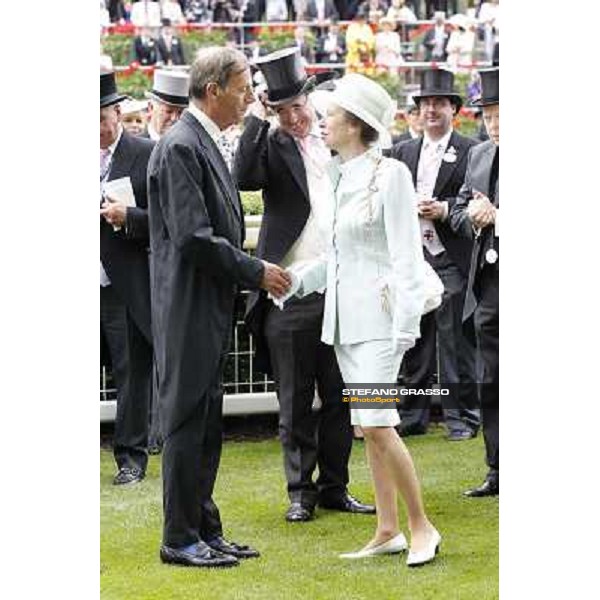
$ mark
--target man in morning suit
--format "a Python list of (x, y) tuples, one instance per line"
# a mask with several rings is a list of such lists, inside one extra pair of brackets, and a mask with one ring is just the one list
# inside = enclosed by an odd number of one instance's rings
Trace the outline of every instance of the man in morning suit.
[[(100, 184), (102, 201), (100, 211), (100, 271), (101, 327), (109, 347), (117, 390), (117, 408), (114, 437), (114, 454), (118, 469), (113, 483), (117, 485), (134, 484), (144, 479), (147, 464), (148, 426), (152, 371), (152, 349), (148, 254), (148, 229), (146, 179), (146, 169), (154, 142), (130, 135), (123, 129), (119, 103), (127, 98), (117, 93), (114, 72), (100, 74)], [(136, 206), (126, 206), (103, 191), (105, 183), (125, 177), (130, 179)]]
[[(275, 307), (264, 292), (255, 291), (249, 297), (246, 320), (256, 342), (256, 367), (274, 376), (280, 409), (279, 426), (290, 505), (284, 517), (291, 523), (312, 520), (317, 502), (325, 508), (358, 513), (374, 513), (374, 507), (361, 503), (348, 494), (348, 462), (352, 445), (352, 431), (347, 404), (340, 402), (343, 384), (333, 347), (320, 342), (325, 296), (317, 292), (305, 298), (288, 301), (283, 310)], [(323, 218), (328, 196), (321, 191), (328, 182), (323, 166), (332, 157), (321, 138), (315, 114), (307, 94), (317, 80), (307, 77), (298, 49), (282, 49), (255, 61), (265, 78), (267, 86), (267, 104), (277, 115), (279, 126), (272, 128), (266, 119), (265, 106), (258, 102), (253, 105), (240, 140), (235, 158), (234, 175), (241, 190), (263, 190), (264, 212), (257, 248), (257, 256), (286, 268), (298, 266), (317, 257), (324, 249)], [(322, 403), (319, 412), (314, 411), (315, 383)], [(312, 478), (318, 464), (319, 476), (315, 484)]]
[(227, 567), (239, 564), (238, 559), (259, 556), (256, 550), (224, 539), (219, 511), (212, 497), (222, 448), (222, 371), (231, 338), (235, 297), (239, 286), (255, 289), (262, 287), (278, 298), (289, 288), (290, 278), (279, 267), (249, 256), (242, 251), (244, 236), (244, 217), (239, 195), (219, 147), (222, 132), (242, 119), (253, 98), (249, 66), (243, 53), (227, 47), (201, 48), (190, 71), (190, 106), (158, 142), (149, 162), (148, 173), (153, 328), (158, 376), (158, 403), (164, 443), (162, 459), (164, 528), (160, 557), (163, 562), (198, 567)]
[(450, 211), (449, 220), (453, 229), (461, 235), (474, 240), (464, 312), (464, 319), (468, 318), (474, 313), (476, 330), (483, 364), (483, 377), (481, 388), (482, 427), (486, 449), (486, 461), (489, 468), (488, 473), (482, 485), (465, 492), (468, 497), (494, 496), (499, 494), (499, 67), (480, 71), (482, 86), (481, 97), (472, 103), (482, 108), (484, 121), (490, 140), (473, 147), (470, 153), (464, 183), (456, 200)]
[[(421, 72), (421, 92), (413, 97), (419, 108), (424, 127), (423, 137), (394, 146), (391, 155), (406, 164), (411, 172), (417, 193), (424, 256), (443, 282), (445, 288), (441, 306), (421, 319), (421, 335), (414, 347), (405, 354), (402, 370), (405, 384), (409, 387), (427, 388), (432, 384), (436, 368), (436, 332), (439, 351), (439, 383), (451, 386), (449, 396), (441, 396), (449, 440), (458, 441), (475, 437), (479, 427), (479, 406), (476, 381), (476, 344), (472, 321), (462, 322), (462, 316), (472, 245), (472, 241), (457, 236), (450, 227), (447, 216), (464, 179), (469, 148), (476, 142), (452, 130), (452, 121), (462, 104), (462, 98), (454, 92), (454, 75), (450, 72), (438, 68)], [(429, 420), (428, 396), (406, 396), (401, 409), (402, 423), (399, 431), (405, 435), (425, 433)]]

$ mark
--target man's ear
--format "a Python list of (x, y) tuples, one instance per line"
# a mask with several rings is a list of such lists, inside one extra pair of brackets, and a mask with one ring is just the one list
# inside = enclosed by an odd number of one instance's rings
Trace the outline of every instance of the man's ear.
[(206, 95), (209, 97), (218, 98), (220, 91), (219, 85), (215, 82), (211, 82), (207, 84), (206, 89)]

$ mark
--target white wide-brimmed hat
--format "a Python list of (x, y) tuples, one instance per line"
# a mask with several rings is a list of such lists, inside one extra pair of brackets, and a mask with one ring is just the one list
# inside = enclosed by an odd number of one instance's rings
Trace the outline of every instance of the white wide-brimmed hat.
[(379, 136), (377, 144), (383, 149), (390, 148), (392, 144), (390, 129), (393, 123), (397, 110), (397, 104), (383, 87), (374, 81), (362, 75), (355, 73), (351, 73), (329, 83), (334, 85), (334, 91), (329, 91), (318, 89), (311, 94), (311, 100), (318, 112), (325, 114), (329, 106), (333, 104), (338, 106), (357, 117), (378, 132)]

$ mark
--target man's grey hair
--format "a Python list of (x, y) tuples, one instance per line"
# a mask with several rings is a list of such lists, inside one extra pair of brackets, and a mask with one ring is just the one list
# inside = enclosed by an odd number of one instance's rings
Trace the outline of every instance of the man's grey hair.
[(190, 97), (200, 99), (204, 98), (206, 94), (206, 88), (209, 83), (216, 83), (222, 88), (226, 87), (231, 77), (244, 71), (250, 67), (245, 55), (237, 49), (226, 47), (213, 47), (199, 48), (190, 71)]

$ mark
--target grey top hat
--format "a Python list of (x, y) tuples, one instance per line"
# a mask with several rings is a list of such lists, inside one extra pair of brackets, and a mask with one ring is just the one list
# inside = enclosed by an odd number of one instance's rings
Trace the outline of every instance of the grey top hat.
[(100, 73), (100, 108), (107, 107), (125, 100), (128, 96), (117, 93), (117, 90), (114, 72), (109, 72), (107, 73)]
[(146, 96), (155, 100), (178, 107), (187, 107), (189, 103), (189, 75), (182, 71), (156, 70), (154, 73), (153, 86), (152, 90), (146, 92)]
[(316, 83), (316, 77), (308, 77), (302, 62), (299, 47), (280, 49), (255, 60), (254, 64), (260, 69), (265, 78), (267, 86), (267, 104), (274, 106), (282, 104), (310, 91)]
[(472, 101), (471, 105), (480, 107), (490, 105), (499, 104), (499, 67), (496, 68), (488, 69), (478, 71), (481, 81), (481, 96)]
[(420, 94), (412, 96), (417, 104), (418, 104), (422, 98), (439, 96), (448, 98), (456, 106), (457, 112), (461, 107), (463, 102), (461, 97), (454, 89), (454, 73), (443, 69), (429, 69), (421, 72), (421, 79)]

